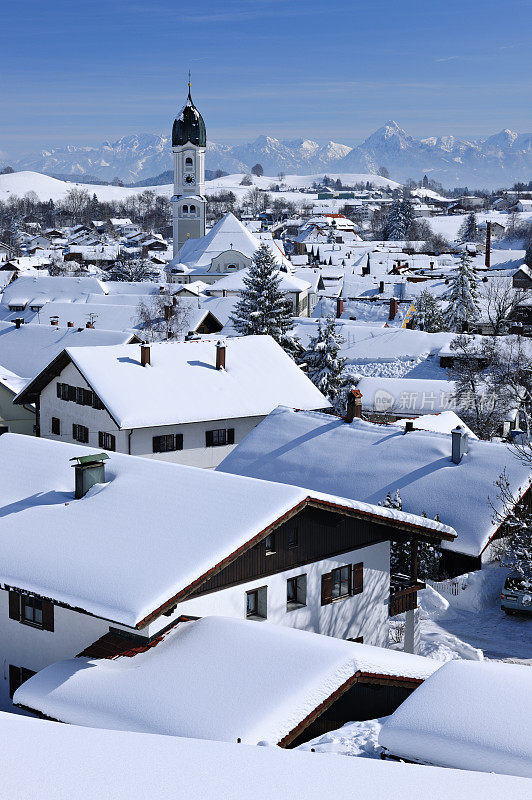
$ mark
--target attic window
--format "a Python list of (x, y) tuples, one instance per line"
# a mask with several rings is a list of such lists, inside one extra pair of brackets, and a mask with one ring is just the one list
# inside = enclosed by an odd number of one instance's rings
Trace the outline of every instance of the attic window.
[(185, 160), (185, 166), (188, 167), (192, 167), (193, 165), (193, 160), (191, 157), (187, 157)]

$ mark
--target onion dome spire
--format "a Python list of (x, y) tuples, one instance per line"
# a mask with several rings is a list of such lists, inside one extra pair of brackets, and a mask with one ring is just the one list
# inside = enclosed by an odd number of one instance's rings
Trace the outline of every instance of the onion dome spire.
[(206, 131), (205, 124), (201, 115), (194, 104), (191, 95), (191, 87), (190, 72), (189, 70), (188, 93), (187, 101), (174, 121), (172, 132), (172, 146), (177, 146), (189, 143), (201, 147), (206, 147)]

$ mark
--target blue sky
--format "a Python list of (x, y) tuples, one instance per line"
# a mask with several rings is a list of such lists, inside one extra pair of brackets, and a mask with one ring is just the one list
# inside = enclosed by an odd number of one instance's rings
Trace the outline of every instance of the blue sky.
[(204, 115), (210, 140), (229, 143), (249, 140), (263, 133), (285, 138), (306, 137), (352, 143), (359, 142), (388, 119), (394, 119), (412, 135), (488, 135), (506, 127), (522, 132), (531, 132), (531, 54), (532, 4), (529, 0), (448, 0), (441, 2), (402, 0), (226, 0), (193, 2), (148, 0), (67, 0), (5, 0), (3, 8), (0, 149), (12, 156), (62, 144), (92, 144), (134, 133), (167, 131), (186, 92), (187, 70), (191, 68), (194, 99)]

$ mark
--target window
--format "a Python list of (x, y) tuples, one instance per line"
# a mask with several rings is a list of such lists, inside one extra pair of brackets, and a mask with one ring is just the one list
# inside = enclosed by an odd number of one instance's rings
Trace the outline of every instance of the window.
[(9, 591), (9, 618), (30, 626), (49, 631), (54, 631), (54, 607), (53, 602), (39, 597), (26, 595), (13, 591)]
[(42, 306), (36, 305), (32, 305), (34, 306), (30, 306), (30, 310), (34, 312), (39, 312), (42, 308)]
[(61, 431), (60, 426), (60, 419), (52, 416), (51, 421), (51, 433), (54, 435), (60, 435)]
[(43, 620), (42, 609), (42, 601), (40, 598), (27, 596), (22, 596), (21, 601), (21, 607), (22, 621), (27, 624), (35, 625), (37, 627), (42, 627)]
[(287, 542), (289, 549), (295, 549), (298, 545), (298, 533), (297, 528), (293, 528), (288, 531)]
[(186, 157), (185, 162), (185, 164), (186, 168), (190, 168), (193, 167), (193, 159), (190, 157)]
[(332, 570), (332, 598), (333, 600), (345, 597), (350, 594), (350, 566), (345, 566)]
[(9, 305), (9, 310), (19, 312), (24, 311), (25, 307), (24, 305)]
[(185, 215), (188, 214), (188, 209), (189, 211), (188, 205), (183, 205), (182, 209), (182, 213)]
[(246, 592), (246, 617), (250, 619), (267, 619), (267, 587), (263, 587)]
[(11, 699), (18, 688), (31, 677), (36, 674), (36, 672), (23, 667), (16, 666), (9, 664), (9, 694)]
[(301, 575), (287, 579), (287, 611), (306, 606), (306, 599), (307, 575)]
[(221, 446), (230, 444), (234, 444), (234, 427), (229, 429), (217, 429), (209, 431), (206, 431), (206, 447)]
[(191, 215), (196, 213), (196, 209), (195, 205), (191, 205), (190, 207), (190, 211), (189, 212)]
[(74, 423), (72, 427), (72, 435), (74, 440), (83, 443), (88, 443), (89, 439), (89, 433), (88, 428), (82, 425)]
[(115, 436), (109, 433), (105, 432), (99, 431), (98, 436), (98, 446), (105, 450), (111, 451), (115, 451), (116, 447), (116, 443)]
[(153, 452), (155, 453), (175, 451), (183, 449), (183, 434), (171, 434), (152, 437), (153, 447)]
[(358, 564), (339, 567), (321, 576), (321, 604), (325, 605), (352, 595), (363, 592), (363, 562)]
[(270, 555), (276, 553), (275, 538), (275, 534), (273, 533), (267, 536), (264, 541), (265, 543), (265, 551), (266, 555)]

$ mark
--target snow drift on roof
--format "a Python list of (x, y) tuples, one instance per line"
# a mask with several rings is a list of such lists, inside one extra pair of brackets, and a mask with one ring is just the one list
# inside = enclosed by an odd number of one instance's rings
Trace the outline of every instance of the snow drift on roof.
[(441, 766), (516, 775), (532, 778), (532, 671), (528, 666), (490, 662), (454, 661), (447, 663), (422, 685), (414, 691), (383, 725), (378, 742), (394, 755)]
[(278, 743), (358, 671), (423, 680), (441, 666), (441, 662), (382, 648), (356, 644), (331, 637), (275, 625), (221, 617), (207, 617), (196, 621), (179, 624), (154, 647), (133, 657), (120, 657), (113, 660), (78, 658), (62, 661), (47, 667), (19, 688), (13, 701), (64, 722), (97, 727), (228, 741), (256, 744), (263, 740)]

